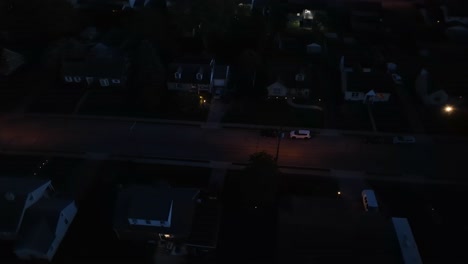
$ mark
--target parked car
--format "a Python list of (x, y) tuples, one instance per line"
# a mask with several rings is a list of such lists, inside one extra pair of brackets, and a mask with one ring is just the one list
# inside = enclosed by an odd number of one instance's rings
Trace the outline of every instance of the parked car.
[(411, 144), (416, 142), (416, 140), (414, 136), (396, 136), (394, 137), (393, 138), (393, 144)]
[(290, 132), (290, 138), (293, 139), (310, 139), (311, 137), (311, 132), (308, 130), (294, 130)]
[(260, 131), (260, 135), (263, 137), (278, 137), (279, 133), (279, 131), (275, 129), (263, 129)]

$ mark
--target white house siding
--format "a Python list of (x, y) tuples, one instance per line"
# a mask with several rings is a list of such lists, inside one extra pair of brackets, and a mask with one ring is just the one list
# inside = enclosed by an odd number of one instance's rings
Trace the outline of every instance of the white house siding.
[[(50, 247), (46, 257), (49, 261), (52, 260), (52, 259), (61, 243), (77, 213), (77, 207), (74, 201), (73, 201), (65, 208), (64, 208), (60, 214), (55, 233), (55, 239), (52, 243)], [(67, 224), (65, 220), (67, 220), (69, 224)]]
[[(345, 96), (345, 100), (350, 101), (364, 101), (366, 98), (366, 93), (360, 92), (358, 92), (346, 91)], [(389, 101), (390, 97), (390, 93), (377, 93), (376, 96), (374, 96), (372, 101), (375, 102), (384, 102)], [(355, 96), (352, 95), (354, 94)]]
[(225, 79), (215, 79), (213, 80), (214, 86), (220, 86), (224, 87), (226, 82)]
[(363, 101), (365, 98), (365, 94), (362, 92), (354, 92), (346, 91), (345, 94), (345, 100), (350, 101)]
[(167, 84), (169, 90), (180, 91), (190, 91), (192, 87), (192, 84), (180, 83), (171, 82)]
[(267, 87), (269, 97), (286, 97), (288, 91), (286, 87), (280, 83), (276, 82)]
[[(43, 197), (45, 192), (51, 185), (51, 181), (48, 181), (43, 185), (38, 188), (29, 194), (25, 203), (19, 222), (21, 225), (24, 215), (25, 211), (34, 204), (41, 198)], [(20, 225), (18, 225), (16, 231), (18, 232)]]
[(46, 182), (46, 183), (35, 190), (28, 195), (28, 199), (26, 201), (24, 209), (25, 210), (34, 204), (41, 198), (42, 198), (45, 192), (51, 185), (51, 181)]

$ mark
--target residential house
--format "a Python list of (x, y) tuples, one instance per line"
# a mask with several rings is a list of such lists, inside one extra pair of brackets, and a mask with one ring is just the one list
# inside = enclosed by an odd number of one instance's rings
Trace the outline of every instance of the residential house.
[[(168, 74), (167, 85), (169, 90), (176, 91), (180, 91), (200, 93), (213, 93), (215, 61), (214, 59), (200, 59), (196, 58), (194, 59), (189, 59), (181, 60), (171, 63), (168, 68)], [(219, 84), (221, 84), (221, 80), (217, 79)], [(222, 70), (219, 75), (222, 76)]]
[(62, 63), (61, 73), (65, 86), (69, 87), (86, 88), (119, 87), (118, 88), (126, 87), (128, 63), (126, 57), (117, 50), (98, 42), (93, 48), (88, 51), (84, 57), (80, 58), (69, 59), (65, 58)]
[(364, 56), (360, 56), (357, 54), (353, 54), (356, 56), (342, 56), (340, 60), (341, 88), (344, 95), (344, 99), (348, 101), (361, 101), (365, 103), (374, 102), (385, 102), (390, 100), (390, 96), (394, 86), (391, 75), (379, 69), (375, 65), (371, 59)]
[(68, 200), (43, 198), (27, 209), (19, 231), (17, 244), (15, 250), (15, 254), (21, 259), (41, 259), (51, 261), (65, 236), (77, 212), (77, 206), (73, 200)]
[(461, 1), (453, 0), (449, 0), (444, 2), (446, 3), (440, 7), (442, 11), (443, 16), (445, 20), (445, 23), (453, 25), (459, 25), (468, 26), (468, 9), (466, 3), (467, 2)]
[(24, 57), (20, 54), (11, 50), (4, 48), (0, 48), (0, 75), (2, 75), (6, 76), (11, 74), (24, 64)]
[(426, 68), (423, 68), (416, 79), (415, 88), (417, 93), (424, 104), (429, 105), (439, 106), (447, 104), (453, 104), (457, 105), (464, 104), (466, 98), (468, 98), (468, 92), (466, 88), (468, 84), (468, 79), (466, 75), (466, 70), (467, 64), (463, 62), (455, 63), (457, 62), (448, 62), (441, 65), (432, 65)]
[(50, 180), (46, 180), (27, 178), (0, 178), (0, 210), (2, 213), (2, 217), (0, 217), (0, 239), (9, 240), (13, 240), (17, 239), (20, 228), (23, 221), (26, 210), (35, 204), (43, 197), (48, 195), (48, 194), (53, 188)]
[(316, 97), (317, 100), (321, 98), (319, 94), (320, 88), (320, 82), (316, 73), (316, 69), (311, 65), (297, 61), (292, 60), (287, 62), (281, 59), (276, 59), (269, 62), (268, 76), (269, 84), (267, 87), (267, 98), (276, 99), (286, 99), (289, 97), (294, 98), (305, 98)]
[(219, 65), (215, 64), (213, 71), (214, 71), (213, 76), (213, 90), (216, 97), (223, 95), (227, 88), (229, 80), (230, 74), (230, 66), (228, 65)]
[(236, 4), (239, 6), (243, 6), (248, 7), (251, 11), (256, 9), (262, 11), (262, 13), (268, 8), (269, 0), (236, 0)]
[(170, 247), (172, 252), (177, 251), (184, 250), (186, 247), (212, 249), (216, 247), (220, 213), (220, 209), (216, 201), (204, 198), (198, 189), (186, 188), (173, 188), (169, 186), (155, 186), (131, 185), (122, 189), (118, 195), (115, 208), (114, 223), (114, 230), (120, 240), (151, 241), (156, 241)]

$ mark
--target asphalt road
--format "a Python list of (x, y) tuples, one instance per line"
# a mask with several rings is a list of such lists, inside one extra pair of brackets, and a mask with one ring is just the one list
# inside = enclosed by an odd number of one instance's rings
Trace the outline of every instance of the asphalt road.
[[(123, 121), (65, 119), (59, 118), (18, 117), (0, 120), (0, 147), (4, 150), (24, 151), (36, 150), (40, 151), (95, 152), (100, 153), (164, 157), (236, 162), (246, 162), (250, 154), (259, 151), (264, 151), (275, 155), (277, 143), (276, 138), (261, 138), (258, 130), (234, 129), (210, 129), (193, 126), (146, 123), (138, 123)], [(364, 144), (361, 137), (343, 136), (318, 136), (308, 140), (297, 140), (283, 139), (280, 145), (279, 164), (283, 166), (293, 166), (350, 170), (362, 170), (379, 173), (401, 173), (431, 176), (442, 173), (455, 173), (461, 156), (468, 151), (456, 144), (437, 145), (419, 140), (414, 145), (380, 145)]]

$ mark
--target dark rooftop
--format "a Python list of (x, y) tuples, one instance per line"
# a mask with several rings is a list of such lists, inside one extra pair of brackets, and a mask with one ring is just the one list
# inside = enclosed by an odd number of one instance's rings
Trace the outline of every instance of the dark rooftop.
[[(168, 81), (171, 82), (190, 83), (209, 84), (211, 80), (211, 67), (209, 63), (170, 63), (168, 71)], [(197, 79), (197, 73), (202, 73), (202, 77), (201, 80)], [(175, 75), (177, 71), (180, 72), (180, 79), (177, 79)]]
[(118, 58), (89, 58), (85, 60), (75, 61), (64, 61), (62, 64), (62, 72), (64, 76), (82, 76), (97, 77), (116, 78), (120, 79), (125, 75), (126, 63), (124, 58), (120, 57)]
[(31, 207), (27, 209), (19, 233), (19, 239), (17, 247), (22, 248), (33, 249), (46, 254), (55, 239), (55, 235), (58, 221), (62, 210), (72, 203), (72, 200), (48, 199), (43, 198)]
[(390, 94), (393, 90), (393, 83), (390, 75), (383, 73), (377, 72), (371, 72), (367, 73), (361, 72), (347, 72), (347, 91), (366, 92), (373, 90), (376, 92), (390, 92)]
[[(141, 232), (146, 230), (149, 232), (169, 233), (181, 236), (188, 236), (191, 230), (194, 211), (196, 201), (195, 200), (199, 191), (195, 189), (183, 188), (156, 187), (137, 185), (126, 187), (119, 193), (115, 208), (114, 227), (116, 230)], [(140, 226), (129, 224), (128, 219), (133, 215), (146, 216), (148, 214), (163, 214), (167, 212), (168, 201), (173, 201), (172, 210), (172, 218), (170, 227)], [(133, 201), (141, 201), (139, 205)]]
[(352, 212), (345, 205), (342, 200), (299, 197), (287, 197), (281, 203), (279, 211), (278, 249), (277, 249), (279, 260), (287, 261), (287, 263), (338, 263), (342, 262), (357, 263), (402, 263), (397, 240), (392, 227), (390, 220), (383, 217), (378, 214), (368, 214), (364, 212)]
[(0, 210), (2, 213), (2, 217), (0, 217), (0, 232), (16, 232), (25, 204), (28, 194), (50, 181), (48, 180), (35, 179), (27, 178), (0, 178)]
[[(320, 86), (320, 80), (317, 73), (317, 69), (312, 65), (307, 64), (297, 61), (292, 60), (290, 61), (276, 58), (270, 61), (269, 64), (268, 74), (269, 84), (273, 83), (278, 81), (287, 87), (290, 88), (304, 89), (307, 88), (311, 90), (311, 94), (315, 90)], [(304, 80), (302, 81), (296, 81), (296, 74), (303, 74)]]

